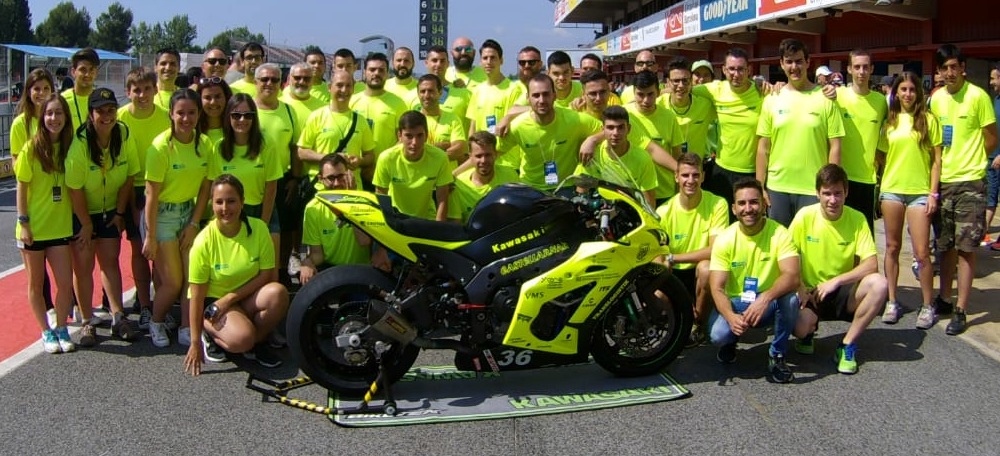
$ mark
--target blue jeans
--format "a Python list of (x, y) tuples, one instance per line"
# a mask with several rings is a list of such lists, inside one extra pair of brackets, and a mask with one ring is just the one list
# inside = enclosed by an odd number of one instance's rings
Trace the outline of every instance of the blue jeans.
[[(774, 324), (774, 337), (769, 350), (770, 355), (785, 354), (787, 350), (787, 341), (795, 326), (799, 311), (799, 300), (796, 293), (792, 292), (770, 302), (757, 327)], [(720, 315), (717, 310), (713, 310), (709, 321), (710, 333), (710, 338), (713, 344), (720, 346), (735, 343), (740, 338), (731, 331), (727, 320)], [(734, 311), (741, 314), (748, 308), (749, 304), (741, 302), (739, 296), (731, 299), (731, 304)]]

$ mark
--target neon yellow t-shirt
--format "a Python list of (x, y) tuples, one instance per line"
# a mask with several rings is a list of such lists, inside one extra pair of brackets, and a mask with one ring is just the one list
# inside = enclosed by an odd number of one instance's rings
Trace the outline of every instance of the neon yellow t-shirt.
[(715, 108), (711, 101), (704, 97), (692, 95), (690, 103), (684, 108), (675, 107), (670, 102), (670, 94), (664, 94), (657, 98), (657, 103), (660, 107), (668, 110), (674, 114), (680, 127), (685, 142), (682, 146), (682, 152), (698, 154), (703, 160), (709, 153), (710, 128), (717, 120)]
[(198, 140), (198, 152), (195, 151), (195, 140), (185, 145), (173, 139), (170, 132), (166, 131), (156, 137), (147, 153), (146, 164), (146, 180), (162, 184), (159, 195), (159, 203), (179, 203), (193, 201), (198, 194), (202, 182), (207, 179), (208, 159), (214, 152), (214, 145), (206, 135), (202, 135)]
[(116, 210), (118, 201), (118, 192), (125, 183), (128, 177), (136, 175), (141, 171), (134, 141), (130, 137), (123, 140), (118, 158), (112, 164), (110, 148), (102, 150), (102, 166), (94, 164), (91, 159), (86, 139), (76, 138), (70, 148), (66, 162), (66, 186), (71, 189), (84, 190), (88, 214), (98, 214)]
[(170, 100), (174, 92), (166, 90), (158, 90), (153, 99), (153, 104), (157, 107), (169, 113), (170, 105)]
[(209, 138), (210, 142), (214, 144), (222, 140), (224, 133), (222, 128), (214, 128), (203, 131), (202, 133)]
[(278, 164), (273, 148), (265, 143), (256, 157), (252, 159), (247, 158), (247, 146), (233, 145), (233, 158), (227, 162), (222, 155), (221, 140), (215, 143), (215, 152), (209, 157), (207, 178), (212, 181), (223, 174), (231, 174), (238, 178), (244, 187), (244, 198), (247, 205), (262, 205), (265, 194), (265, 187), (268, 182), (276, 181), (282, 177), (283, 173)]
[(402, 100), (407, 100), (416, 96), (416, 91), (418, 83), (417, 78), (411, 77), (409, 83), (401, 84), (397, 78), (393, 77), (385, 81), (384, 88), (386, 91), (394, 94)]
[(355, 228), (349, 225), (338, 226), (337, 217), (330, 209), (318, 200), (313, 199), (305, 206), (302, 233), (302, 243), (309, 246), (321, 246), (324, 254), (324, 265), (331, 265), (368, 264), (370, 260), (370, 248), (362, 246), (358, 243), (354, 233)]
[(283, 173), (291, 168), (291, 151), (289, 147), (296, 144), (302, 125), (295, 120), (295, 115), (290, 106), (279, 100), (276, 108), (272, 110), (264, 109), (258, 105), (257, 112), (261, 130), (265, 143), (270, 143), (269, 147), (273, 147), (277, 157), (279, 166)]
[(758, 140), (757, 139), (757, 127), (763, 101), (761, 95), (752, 85), (741, 94), (733, 91), (728, 81), (713, 81), (692, 88), (692, 94), (703, 97), (711, 101), (715, 108), (719, 126), (720, 150), (715, 161), (721, 167), (730, 171), (742, 173), (755, 173)]
[(625, 154), (617, 158), (612, 156), (608, 144), (605, 140), (598, 148), (590, 162), (586, 165), (579, 163), (573, 174), (591, 176), (617, 185), (642, 191), (658, 189), (657, 175), (652, 159), (646, 151), (638, 148), (631, 144)]
[(448, 217), (452, 219), (459, 219), (466, 223), (474, 208), (483, 197), (494, 189), (504, 184), (518, 182), (518, 176), (514, 170), (506, 167), (494, 167), (494, 178), (488, 184), (478, 187), (471, 180), (475, 169), (468, 169), (455, 177), (454, 185), (449, 195)]
[(947, 89), (937, 90), (931, 97), (931, 111), (937, 116), (942, 129), (942, 159), (941, 182), (945, 183), (962, 182), (983, 179), (985, 175), (988, 152), (985, 148), (985, 138), (981, 129), (996, 123), (996, 117), (990, 96), (981, 88), (966, 81), (960, 90), (954, 94), (948, 93)]
[(250, 217), (248, 219), (253, 232), (249, 234), (245, 223), (241, 223), (239, 233), (231, 238), (226, 236), (220, 231), (216, 222), (209, 223), (196, 237), (191, 248), (189, 264), (188, 279), (191, 284), (208, 284), (207, 298), (220, 298), (246, 284), (261, 272), (274, 268), (274, 250), (267, 225), (258, 218)]
[(253, 98), (257, 98), (257, 90), (255, 82), (249, 82), (242, 78), (230, 84), (230, 88), (233, 94), (240, 93), (244, 93), (249, 95)]
[(730, 298), (740, 296), (743, 291), (745, 278), (757, 278), (757, 293), (769, 290), (780, 275), (779, 262), (785, 259), (798, 256), (791, 236), (787, 229), (774, 220), (768, 218), (760, 232), (753, 236), (747, 236), (740, 230), (740, 222), (735, 222), (717, 235), (711, 252), (710, 271), (724, 271), (730, 273), (725, 288), (726, 293)]
[(571, 108), (571, 103), (576, 99), (583, 95), (583, 87), (579, 80), (572, 80), (571, 83), (571, 88), (569, 93), (566, 97), (561, 99), (557, 98), (555, 99), (554, 104), (557, 106), (565, 108)]
[(376, 156), (385, 150), (390, 148), (397, 143), (397, 129), (400, 116), (408, 110), (404, 102), (397, 95), (386, 92), (376, 97), (369, 96), (364, 93), (355, 94), (351, 99), (349, 104), (351, 109), (356, 111), (367, 120), (372, 131), (375, 145), (374, 150)]
[[(299, 147), (325, 154), (334, 153), (342, 140), (349, 130), (352, 119), (352, 112), (336, 112), (328, 107), (314, 111), (306, 122), (298, 141)], [(368, 121), (359, 113), (355, 130), (342, 153), (361, 157), (364, 151), (374, 151), (375, 145), (373, 134)], [(318, 164), (305, 162), (304, 167), (310, 178), (315, 177), (319, 170)], [(355, 169), (354, 174), (355, 182), (361, 182), (360, 169)]]
[[(452, 86), (445, 86), (442, 90), (442, 95), (439, 101), (439, 106), (442, 111), (457, 116), (468, 136), (471, 121), (467, 116), (470, 101), (472, 97), (472, 92), (465, 88), (460, 88)], [(406, 101), (411, 110), (420, 111), (422, 108), (419, 98), (415, 95)]]
[[(42, 241), (69, 238), (72, 234), (72, 207), (65, 183), (65, 176), (64, 172), (48, 173), (43, 170), (41, 164), (35, 157), (32, 145), (29, 141), (15, 164), (15, 174), (18, 181), (27, 183), (27, 214), (30, 218), (30, 227), (34, 241)], [(15, 223), (15, 239), (20, 239), (21, 231), (21, 223)], [(54, 188), (59, 188), (59, 201), (55, 201)], [(59, 146), (57, 142), (53, 147), (57, 150)]]
[[(637, 125), (641, 126), (651, 140), (655, 142), (672, 154), (673, 147), (682, 146), (685, 141), (683, 131), (676, 117), (672, 111), (659, 107), (649, 115), (640, 113), (636, 105), (633, 103), (626, 106), (633, 128)], [(662, 166), (656, 165), (655, 170), (658, 183), (655, 194), (657, 199), (668, 198), (676, 194), (676, 186), (674, 176), (674, 172)]]
[(317, 98), (311, 97), (305, 100), (299, 100), (289, 95), (281, 96), (281, 101), (282, 101), (292, 108), (293, 115), (295, 115), (295, 123), (298, 125), (304, 125), (312, 112), (328, 105), (328, 104)]
[[(934, 150), (921, 147), (919, 135), (913, 131), (913, 116), (908, 113), (899, 113), (896, 126), (886, 125), (884, 134), (880, 137), (879, 149), (886, 152), (885, 166), (881, 184), (881, 191), (906, 195), (927, 195), (931, 189), (931, 167)], [(925, 114), (928, 128), (928, 138), (932, 146), (942, 146), (941, 127), (936, 117), (929, 112)]]
[(385, 151), (378, 157), (373, 178), (374, 186), (387, 189), (394, 206), (403, 214), (432, 220), (436, 219), (436, 208), (432, 199), (436, 189), (453, 183), (452, 168), (445, 152), (437, 147), (426, 144), (421, 158), (415, 162), (405, 158), (403, 145), (397, 145)]
[(770, 138), (766, 187), (780, 192), (812, 196), (815, 192), (815, 176), (821, 167), (828, 163), (829, 151), (829, 138), (844, 137), (843, 120), (835, 103), (824, 96), (820, 85), (807, 92), (784, 90), (765, 99), (761, 111), (757, 132), (758, 136)]
[(878, 92), (872, 91), (863, 96), (856, 94), (851, 88), (841, 87), (837, 89), (837, 104), (842, 112), (845, 135), (842, 139), (841, 150), (841, 164), (851, 181), (867, 184), (876, 184), (875, 153), (882, 127), (886, 118), (888, 108), (885, 96)]
[(485, 130), (495, 134), (495, 128), (489, 125), (498, 123), (503, 118), (514, 103), (515, 98), (512, 94), (514, 84), (509, 79), (504, 79), (496, 85), (484, 83), (477, 86), (472, 92), (472, 96), (466, 114), (467, 118), (475, 122), (476, 130)]
[[(679, 197), (673, 198), (656, 209), (657, 213), (660, 217), (660, 225), (670, 238), (670, 250), (674, 253), (686, 253), (696, 251), (708, 247), (711, 237), (717, 236), (727, 227), (729, 220), (729, 212), (726, 200), (703, 189), (700, 202), (693, 210), (687, 210), (681, 206)], [(679, 263), (672, 266), (676, 269), (692, 269), (696, 268), (696, 263)]]
[(548, 184), (545, 180), (545, 163), (554, 161), (559, 183), (574, 173), (579, 162), (580, 146), (587, 137), (602, 130), (601, 122), (589, 116), (568, 109), (555, 107), (555, 119), (547, 125), (539, 125), (530, 111), (517, 116), (511, 124), (509, 133), (499, 141), (498, 149), (505, 154), (514, 147), (523, 151), (520, 162), (520, 176), (522, 182), (538, 189), (554, 189), (559, 184)]
[(330, 103), (332, 97), (329, 88), (329, 84), (325, 81), (320, 82), (322, 83), (317, 84), (313, 84), (310, 89), (310, 98), (314, 98), (319, 100), (323, 105)]
[(25, 120), (25, 115), (22, 113), (15, 117), (10, 126), (9, 133), (10, 154), (15, 157), (22, 151), (27, 143), (31, 141), (37, 131), (40, 119), (33, 117), (26, 129)]
[(66, 100), (70, 110), (65, 114), (72, 122), (74, 134), (78, 130), (80, 126), (86, 122), (89, 111), (89, 93), (86, 95), (77, 95), (73, 88), (62, 91), (61, 96)]
[(447, 142), (468, 141), (468, 136), (464, 127), (460, 119), (449, 113), (442, 110), (439, 116), (434, 116), (426, 115), (428, 127), (428, 143)]
[(466, 88), (472, 89), (474, 87), (480, 84), (484, 83), (488, 80), (488, 76), (485, 72), (482, 67), (474, 66), (470, 71), (463, 73), (458, 72), (453, 66), (449, 66), (446, 71), (445, 75), (445, 79), (453, 82), (460, 79), (466, 83)]
[(118, 109), (118, 120), (128, 127), (130, 137), (134, 142), (140, 169), (140, 173), (134, 177), (133, 185), (142, 188), (145, 184), (145, 170), (146, 154), (154, 139), (162, 133), (170, 129), (171, 123), (168, 113), (164, 110), (154, 105), (154, 110), (149, 116), (141, 119), (135, 117), (130, 111), (128, 105)]
[(877, 255), (875, 243), (864, 216), (857, 210), (844, 206), (842, 216), (836, 221), (827, 220), (823, 215), (820, 204), (814, 204), (803, 208), (796, 214), (788, 229), (792, 236), (795, 246), (800, 253), (801, 279), (807, 288), (812, 288), (854, 268), (857, 262)]

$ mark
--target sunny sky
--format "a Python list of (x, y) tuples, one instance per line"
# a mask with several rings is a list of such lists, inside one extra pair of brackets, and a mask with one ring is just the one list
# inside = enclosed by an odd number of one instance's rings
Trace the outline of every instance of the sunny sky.
[[(215, 35), (226, 29), (246, 25), (251, 31), (270, 35), (270, 43), (297, 47), (316, 44), (329, 54), (342, 46), (361, 51), (360, 38), (376, 34), (390, 36), (398, 46), (407, 46), (417, 51), (418, 0), (374, 0), (356, 1), (334, 0), (299, 0), (291, 3), (253, 0), (232, 1), (228, 0), (204, 1), (176, 0), (167, 2), (119, 0), (133, 11), (134, 25), (144, 20), (148, 23), (163, 22), (178, 14), (187, 14), (199, 32), (195, 44), (203, 45)], [(505, 63), (503, 71), (508, 74), (515, 72), (517, 50), (524, 46), (533, 45), (543, 50), (568, 48), (576, 49), (578, 44), (590, 42), (594, 37), (591, 29), (553, 28), (553, 4), (547, 0), (505, 0), (501, 1), (449, 0), (449, 44), (457, 36), (468, 36), (477, 44), (488, 38), (496, 39), (504, 47)], [(60, 0), (30, 0), (33, 26), (45, 20), (49, 12)], [(86, 7), (92, 19), (92, 28), (97, 18), (113, 0), (73, 0), (77, 7)], [(423, 71), (422, 64), (418, 63), (417, 70)]]

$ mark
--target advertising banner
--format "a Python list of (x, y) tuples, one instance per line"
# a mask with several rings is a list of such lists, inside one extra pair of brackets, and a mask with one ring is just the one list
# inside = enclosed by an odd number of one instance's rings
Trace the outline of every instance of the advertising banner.
[(756, 1), (744, 0), (703, 0), (700, 5), (701, 21), (701, 30), (705, 31), (723, 27), (745, 21), (755, 19), (757, 12)]
[(666, 13), (666, 24), (664, 28), (665, 32), (664, 39), (671, 39), (683, 37), (685, 31), (684, 12), (685, 2), (681, 2), (668, 9)]
[(758, 14), (762, 16), (787, 10), (793, 8), (807, 5), (808, 0), (760, 0), (760, 6)]

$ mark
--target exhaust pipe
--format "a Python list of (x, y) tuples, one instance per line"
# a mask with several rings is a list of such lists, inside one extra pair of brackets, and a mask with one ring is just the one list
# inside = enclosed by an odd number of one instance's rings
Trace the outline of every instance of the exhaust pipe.
[(383, 301), (372, 299), (369, 304), (368, 323), (379, 333), (400, 343), (404, 346), (410, 344), (417, 336), (417, 332), (407, 320), (387, 303)]

